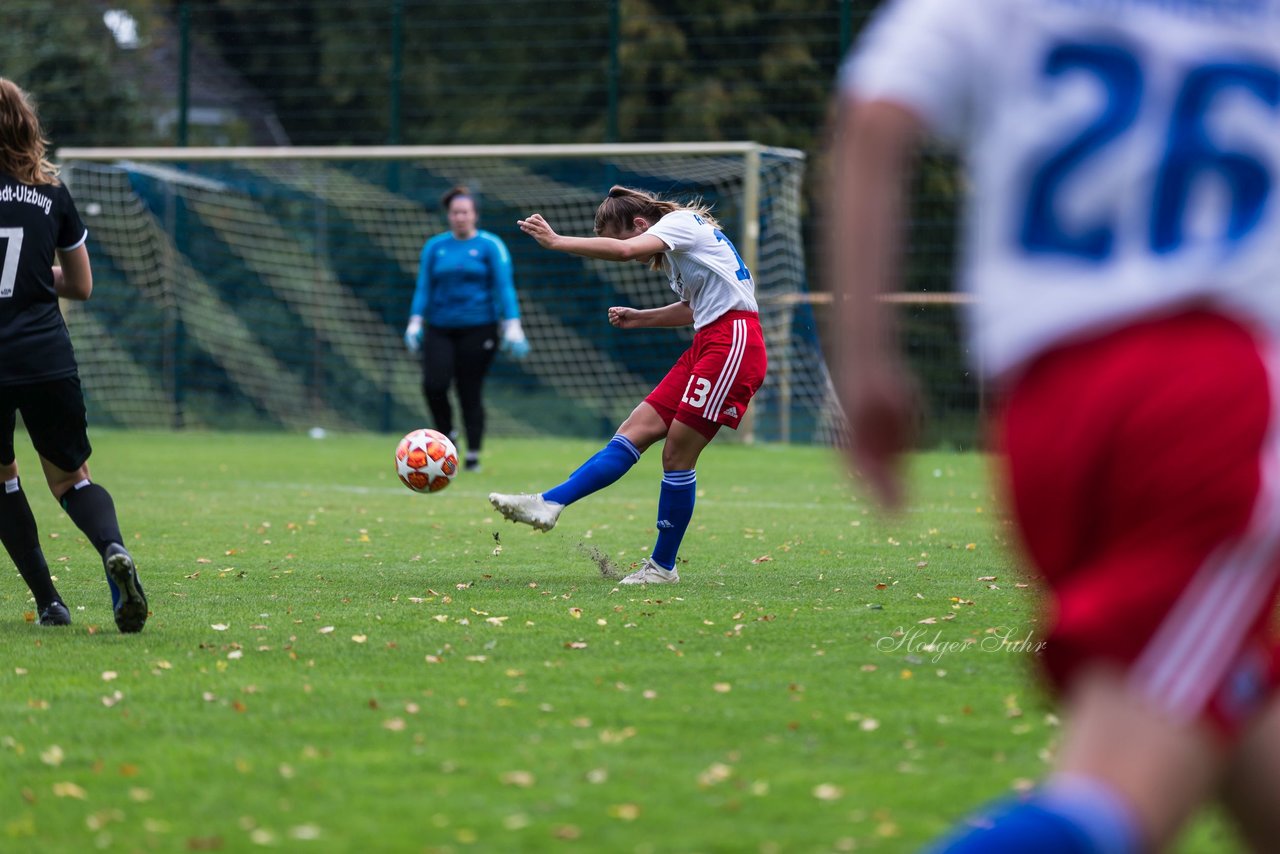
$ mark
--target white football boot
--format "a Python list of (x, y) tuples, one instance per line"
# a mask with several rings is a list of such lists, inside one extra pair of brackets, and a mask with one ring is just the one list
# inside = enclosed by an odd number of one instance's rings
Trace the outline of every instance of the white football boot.
[(545, 500), (541, 494), (510, 494), (490, 493), (489, 502), (506, 518), (512, 521), (527, 524), (541, 531), (549, 531), (556, 525), (558, 518), (565, 505)]
[(639, 569), (620, 580), (619, 584), (627, 585), (650, 584), (665, 584), (678, 583), (680, 579), (678, 573), (675, 569), (669, 570), (663, 568), (654, 562), (651, 557), (646, 557)]

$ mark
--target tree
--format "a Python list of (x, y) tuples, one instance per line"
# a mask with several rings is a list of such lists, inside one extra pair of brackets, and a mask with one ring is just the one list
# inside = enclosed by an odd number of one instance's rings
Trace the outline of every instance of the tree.
[[(36, 100), (47, 135), (55, 146), (130, 144), (149, 134), (151, 111), (129, 68), (138, 60), (135, 54), (119, 46), (104, 22), (102, 6), (89, 0), (65, 0), (58, 4), (12, 1), (0, 6), (0, 29), (5, 33), (6, 55), (4, 74), (30, 92)], [(129, 10), (141, 8), (140, 2), (119, 2), (114, 7)]]

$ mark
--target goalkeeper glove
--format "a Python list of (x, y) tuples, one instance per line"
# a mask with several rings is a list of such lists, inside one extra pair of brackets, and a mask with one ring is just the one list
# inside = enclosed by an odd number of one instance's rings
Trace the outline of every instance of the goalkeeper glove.
[(530, 347), (518, 317), (502, 321), (502, 341), (499, 350), (518, 360), (525, 358), (529, 354)]
[(410, 318), (404, 334), (404, 341), (407, 348), (411, 353), (418, 353), (421, 348), (423, 337), (423, 319), (420, 315), (415, 315)]

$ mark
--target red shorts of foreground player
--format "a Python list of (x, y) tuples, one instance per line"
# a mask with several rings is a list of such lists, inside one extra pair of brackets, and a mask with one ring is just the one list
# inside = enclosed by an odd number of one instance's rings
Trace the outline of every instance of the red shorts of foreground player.
[(673, 419), (689, 425), (710, 440), (722, 424), (736, 429), (744, 416), (749, 402), (762, 383), (767, 369), (767, 358), (758, 316), (755, 312), (736, 310), (726, 313), (698, 331), (689, 347), (659, 384), (645, 399), (669, 425)]
[(1050, 628), (1042, 659), (1053, 682), (1061, 688), (1082, 665), (1109, 661), (1126, 669), (1131, 685), (1157, 707), (1180, 720), (1206, 719), (1230, 735), (1273, 693), (1276, 676), (1268, 624), (1276, 594), (1280, 548), (1280, 441), (1276, 430), (1272, 356), (1243, 325), (1209, 312), (1189, 312), (1126, 327), (1093, 340), (1060, 348), (1037, 360), (1011, 388), (1000, 425), (1010, 495), (1029, 555), (1050, 588)]

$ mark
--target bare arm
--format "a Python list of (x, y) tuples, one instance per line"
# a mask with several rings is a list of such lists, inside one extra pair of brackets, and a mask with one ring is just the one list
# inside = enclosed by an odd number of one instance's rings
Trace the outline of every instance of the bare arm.
[(824, 250), (826, 274), (835, 301), (834, 328), (836, 388), (845, 409), (852, 440), (849, 452), (851, 467), (865, 479), (878, 499), (888, 507), (897, 507), (902, 501), (900, 458), (913, 442), (916, 419), (914, 384), (901, 359), (893, 310), (878, 300), (879, 295), (893, 289), (899, 277), (906, 182), (923, 128), (914, 114), (892, 103), (878, 102), (854, 104), (843, 98), (837, 108), (827, 187)]
[(573, 237), (561, 235), (555, 232), (540, 214), (535, 213), (526, 219), (516, 221), (522, 231), (536, 239), (542, 247), (577, 255), (601, 260), (620, 261), (640, 260), (667, 251), (667, 246), (660, 238), (643, 233), (625, 240), (607, 237)]
[(89, 300), (93, 286), (93, 280), (90, 259), (84, 243), (72, 250), (56, 250), (59, 266), (53, 268), (54, 284), (55, 291), (59, 297), (79, 301)]
[(616, 327), (626, 329), (634, 328), (677, 327), (690, 325), (693, 321), (693, 312), (687, 302), (678, 302), (663, 307), (650, 309), (638, 309), (627, 307), (609, 307), (608, 312), (609, 322)]

